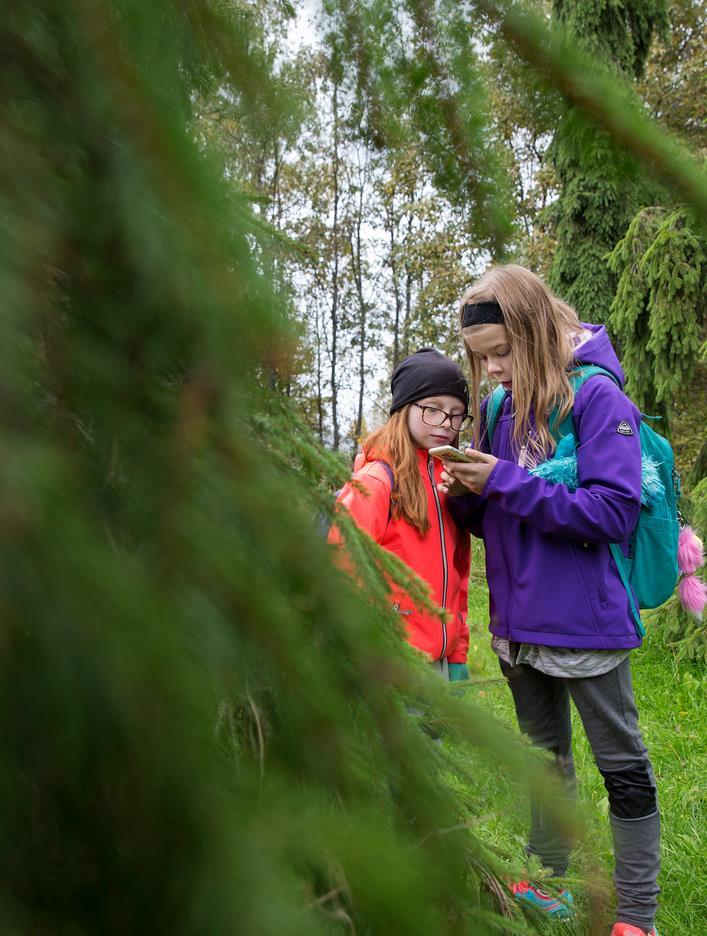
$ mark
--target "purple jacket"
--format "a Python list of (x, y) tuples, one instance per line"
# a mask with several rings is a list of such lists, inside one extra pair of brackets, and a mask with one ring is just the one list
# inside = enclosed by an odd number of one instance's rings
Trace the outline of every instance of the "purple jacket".
[[(490, 599), (490, 631), (513, 641), (568, 648), (603, 649), (633, 648), (641, 644), (630, 611), (627, 596), (607, 543), (625, 544), (638, 518), (640, 507), (641, 459), (639, 436), (640, 412), (611, 379), (597, 374), (586, 381), (576, 394), (573, 412), (576, 436), (579, 486), (576, 491), (534, 476), (517, 464), (518, 452), (512, 443), (513, 395), (506, 396), (495, 431), (491, 453), (499, 459), (488, 478), (481, 496), (471, 494), (449, 500), (450, 509), (459, 524), (484, 539)], [(624, 374), (603, 326), (584, 325), (593, 335), (577, 349), (578, 361), (599, 365), (614, 374), (623, 386)]]

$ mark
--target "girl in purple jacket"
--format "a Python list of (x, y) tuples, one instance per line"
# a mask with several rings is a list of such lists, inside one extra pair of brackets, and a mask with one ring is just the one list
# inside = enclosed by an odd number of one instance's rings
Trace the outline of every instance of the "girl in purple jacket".
[[(608, 794), (615, 857), (616, 921), (611, 936), (654, 935), (659, 860), (659, 817), (654, 774), (639, 730), (628, 656), (641, 643), (623, 584), (607, 544), (626, 544), (640, 511), (641, 457), (639, 438), (640, 413), (613, 380), (603, 374), (588, 378), (574, 396), (567, 374), (582, 364), (595, 364), (612, 373), (623, 387), (623, 372), (604, 327), (586, 324), (534, 274), (518, 265), (494, 267), (468, 290), (461, 303), (461, 327), (472, 375), (472, 410), (476, 418), (472, 464), (446, 463), (442, 487), (458, 522), (485, 541), (492, 644), (513, 695), (519, 726), (537, 745), (551, 752), (568, 797), (574, 796), (575, 778), (571, 742), (570, 697), (576, 705)], [(550, 414), (560, 422), (571, 411), (573, 415), (579, 485), (575, 491), (532, 474), (532, 468), (553, 455), (556, 444), (549, 427)], [(528, 849), (559, 877), (566, 875), (571, 844), (555, 827), (539, 803), (532, 803)], [(571, 915), (573, 898), (565, 889), (557, 900), (530, 882), (512, 884), (516, 897), (555, 917)], [(479, 406), (479, 386), (483, 375), (506, 390), (490, 445), (486, 422), (488, 398)]]

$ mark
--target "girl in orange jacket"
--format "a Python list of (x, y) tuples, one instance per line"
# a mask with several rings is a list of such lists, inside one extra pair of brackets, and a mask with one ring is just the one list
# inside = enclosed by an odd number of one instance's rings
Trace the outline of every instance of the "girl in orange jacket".
[[(423, 349), (406, 358), (393, 372), (391, 383), (393, 401), (388, 422), (365, 439), (354, 467), (353, 484), (347, 483), (339, 494), (338, 502), (346, 507), (356, 523), (384, 548), (397, 555), (430, 586), (432, 601), (445, 611), (435, 615), (415, 605), (409, 595), (395, 585), (391, 592), (393, 607), (403, 618), (409, 643), (429, 656), (444, 678), (452, 681), (469, 677), (466, 668), (469, 635), (466, 621), (470, 562), (470, 536), (458, 528), (449, 512), (446, 495), (437, 490), (443, 468), (441, 462), (429, 455), (428, 449), (447, 444), (457, 445), (459, 432), (470, 423), (468, 386), (458, 365), (433, 349)], [(339, 544), (341, 534), (332, 526), (328, 541)]]

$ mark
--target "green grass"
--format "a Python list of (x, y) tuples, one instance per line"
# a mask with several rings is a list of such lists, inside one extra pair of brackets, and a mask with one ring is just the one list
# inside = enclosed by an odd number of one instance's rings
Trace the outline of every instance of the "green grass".
[[(676, 664), (657, 634), (649, 634), (642, 648), (632, 655), (634, 686), (644, 740), (649, 750), (658, 782), (663, 836), (662, 840), (661, 903), (657, 923), (661, 936), (702, 934), (707, 920), (705, 824), (706, 758), (705, 734), (707, 674), (704, 667), (694, 664)], [(576, 847), (570, 869), (571, 885), (580, 908), (586, 907), (586, 889), (581, 881), (589, 879), (607, 894), (602, 904), (609, 925), (613, 895), (611, 883), (612, 857), (608, 818), (608, 801), (579, 720), (573, 710), (574, 745), (580, 800), (587, 819), (587, 837)], [(477, 817), (472, 824), (481, 838), (521, 865), (527, 822), (527, 803), (522, 788), (498, 775), (498, 771), (479, 754), (466, 753), (474, 780), (474, 811)], [(509, 724), (515, 724), (511, 695), (499, 673), (497, 659), (490, 649), (486, 589), (482, 577), (483, 564), (476, 551), (469, 606), (471, 686), (467, 694)], [(563, 933), (596, 933), (580, 922), (560, 927)], [(463, 805), (467, 779), (454, 777), (450, 780)], [(538, 932), (558, 932), (558, 925), (538, 924)]]

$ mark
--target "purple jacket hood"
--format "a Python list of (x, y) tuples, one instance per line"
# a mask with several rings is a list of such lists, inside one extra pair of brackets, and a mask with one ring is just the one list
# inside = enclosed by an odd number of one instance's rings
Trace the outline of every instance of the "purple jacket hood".
[[(450, 507), (458, 523), (484, 539), (490, 598), (490, 631), (513, 641), (569, 648), (602, 649), (632, 648), (640, 645), (626, 592), (607, 544), (620, 543), (627, 554), (627, 541), (640, 512), (641, 458), (639, 435), (640, 413), (614, 381), (599, 374), (586, 380), (575, 396), (573, 419), (578, 442), (577, 451), (579, 487), (575, 491), (532, 475), (518, 464), (518, 451), (512, 440), (513, 400), (511, 392), (504, 400), (494, 435), (491, 453), (498, 458), (481, 494), (449, 499)], [(613, 373), (623, 388), (624, 374), (604, 326), (582, 325), (592, 335), (577, 348), (576, 363), (595, 364)]]
[(582, 363), (600, 366), (614, 375), (623, 389), (625, 378), (623, 370), (604, 325), (583, 324), (582, 329), (591, 333), (591, 337), (581, 344), (575, 353), (575, 363)]

